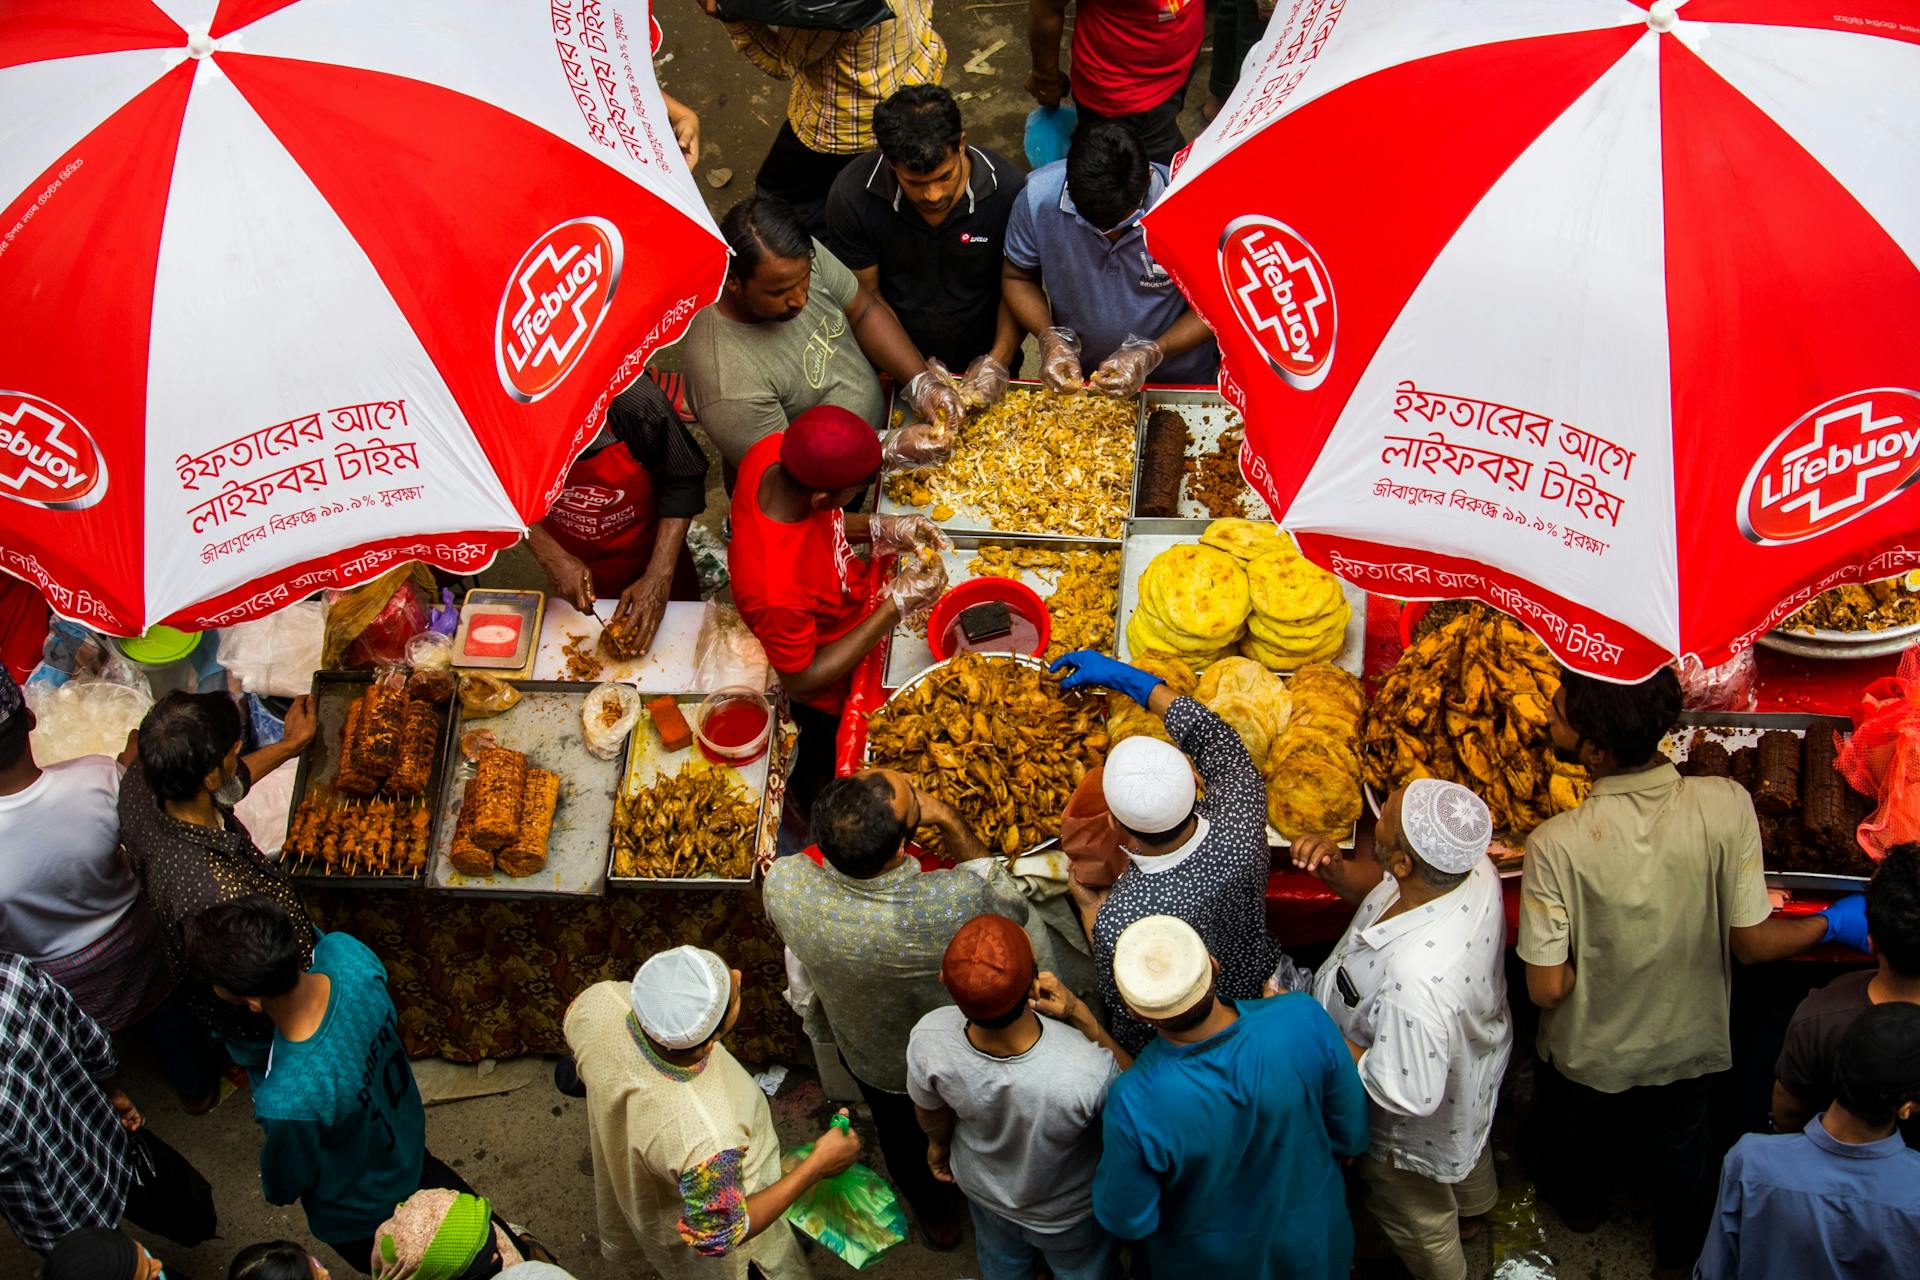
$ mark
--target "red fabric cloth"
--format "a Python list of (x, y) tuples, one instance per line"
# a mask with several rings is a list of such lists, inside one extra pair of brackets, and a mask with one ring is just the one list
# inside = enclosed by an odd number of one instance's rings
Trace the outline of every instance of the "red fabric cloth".
[(585, 564), (598, 588), (619, 592), (643, 575), (652, 554), (657, 534), (656, 499), (651, 475), (623, 444), (617, 442), (576, 460), (542, 524), (555, 541)]
[(1071, 97), (1081, 106), (1102, 116), (1120, 116), (1144, 111), (1163, 103), (1186, 83), (1206, 32), (1203, 0), (1075, 0), (1070, 65)]
[[(845, 534), (842, 511), (817, 511), (796, 525), (771, 520), (760, 508), (758, 494), (766, 469), (778, 459), (784, 433), (775, 433), (756, 443), (742, 459), (731, 508), (732, 537), (727, 558), (734, 600), (747, 624), (761, 642), (773, 667), (784, 674), (798, 673), (810, 665), (819, 646), (847, 633), (868, 613), (868, 564), (855, 556)], [(843, 681), (805, 701), (819, 710), (839, 715), (849, 686)]]
[(38, 588), (20, 579), (0, 574), (0, 658), (17, 682), (24, 683), (41, 660), (49, 625), (49, 609)]

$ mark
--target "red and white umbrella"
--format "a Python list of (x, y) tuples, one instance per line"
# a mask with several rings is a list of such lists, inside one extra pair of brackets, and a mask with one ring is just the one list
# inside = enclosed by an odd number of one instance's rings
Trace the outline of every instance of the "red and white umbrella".
[(1221, 386), (1248, 417), (1242, 469), (1311, 558), (1360, 586), (1410, 598), (1477, 597), (1518, 615), (1571, 667), (1636, 680), (1677, 655), (1723, 658), (1825, 586), (1894, 574), (1920, 557), (1920, 143), (1920, 7), (1905, 0), (1660, 0), (1299, 0), (1281, 5), (1227, 107), (1183, 158), (1167, 196), (1145, 219), (1152, 250), (1215, 329), (1225, 358)]
[(609, 399), (719, 291), (726, 252), (670, 131), (651, 65), (651, 20), (644, 0), (7, 0), (0, 16), (0, 568), (39, 585), (57, 612), (104, 631), (129, 635), (159, 621), (197, 629), (256, 617), (319, 588), (352, 585), (409, 559), (472, 572), (545, 514), (571, 462), (599, 430)]

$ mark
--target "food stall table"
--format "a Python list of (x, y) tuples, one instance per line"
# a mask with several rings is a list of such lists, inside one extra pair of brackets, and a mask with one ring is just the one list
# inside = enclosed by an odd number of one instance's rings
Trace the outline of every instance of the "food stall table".
[[(744, 1061), (791, 1060), (799, 1045), (798, 1020), (781, 997), (786, 983), (782, 946), (761, 908), (758, 891), (609, 885), (603, 896), (563, 898), (474, 897), (415, 888), (386, 892), (305, 883), (301, 890), (320, 928), (349, 931), (375, 951), (386, 967), (408, 1052), (460, 1061), (566, 1052), (562, 1021), (570, 1001), (587, 986), (606, 979), (629, 980), (644, 957), (671, 946), (690, 944), (714, 949), (743, 973), (741, 1018), (729, 1044)], [(610, 666), (608, 674), (662, 689), (691, 688), (704, 605), (670, 602), (648, 658)], [(548, 600), (532, 679), (567, 679), (561, 648), (569, 632), (597, 639), (601, 623), (558, 600)]]

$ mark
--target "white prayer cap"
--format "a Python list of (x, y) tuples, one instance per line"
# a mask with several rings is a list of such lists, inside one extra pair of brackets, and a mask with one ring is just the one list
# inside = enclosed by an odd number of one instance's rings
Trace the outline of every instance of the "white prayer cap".
[(1112, 967), (1115, 984), (1129, 1008), (1142, 1019), (1165, 1019), (1189, 1010), (1210, 991), (1213, 980), (1211, 958), (1202, 939), (1188, 923), (1174, 916), (1157, 915), (1145, 917), (1128, 926), (1117, 939)]
[(1460, 873), (1470, 871), (1479, 861), (1487, 857), (1492, 834), (1492, 820), (1484, 800), (1459, 783), (1423, 777), (1408, 784), (1402, 794), (1400, 821), (1406, 842), (1425, 863), (1444, 873)]
[(725, 962), (711, 951), (684, 945), (654, 954), (642, 964), (630, 986), (630, 1002), (643, 1030), (655, 1042), (668, 1049), (687, 1049), (704, 1043), (721, 1023), (731, 999), (731, 977)]
[(1165, 833), (1183, 824), (1193, 811), (1197, 793), (1192, 767), (1186, 756), (1170, 743), (1144, 735), (1125, 739), (1113, 747), (1106, 757), (1102, 781), (1103, 795), (1113, 819), (1130, 830), (1150, 835)]

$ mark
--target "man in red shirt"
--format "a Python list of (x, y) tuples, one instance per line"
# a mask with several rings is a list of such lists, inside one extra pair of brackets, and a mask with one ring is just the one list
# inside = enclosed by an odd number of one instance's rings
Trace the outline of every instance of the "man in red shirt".
[(1081, 128), (1102, 120), (1118, 120), (1135, 129), (1151, 161), (1167, 164), (1186, 142), (1177, 120), (1205, 33), (1203, 0), (1076, 0), (1071, 53), (1071, 78), (1060, 70), (1059, 57), (1067, 0), (1029, 0), (1029, 34), (1031, 69), (1026, 88), (1042, 106), (1057, 106), (1066, 94), (1077, 103)]
[[(859, 416), (838, 406), (821, 405), (798, 414), (786, 430), (761, 439), (743, 455), (733, 495), (728, 563), (734, 602), (779, 674), (801, 734), (787, 798), (804, 819), (818, 790), (833, 776), (834, 745), (853, 667), (905, 617), (930, 606), (947, 587), (944, 566), (937, 556), (917, 554), (942, 542), (937, 529), (923, 517), (895, 517), (846, 513), (882, 468), (882, 445), (872, 428)], [(876, 551), (910, 551), (876, 603), (870, 603), (873, 565), (855, 555), (849, 539), (871, 539)]]

